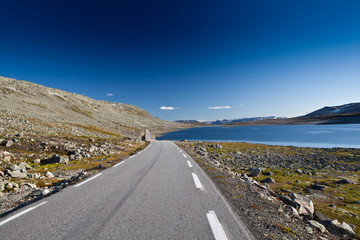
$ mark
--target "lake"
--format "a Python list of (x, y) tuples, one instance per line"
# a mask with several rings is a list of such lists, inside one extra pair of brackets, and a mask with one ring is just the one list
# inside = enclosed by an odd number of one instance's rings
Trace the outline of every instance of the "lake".
[(360, 148), (360, 124), (340, 124), (338, 125), (281, 125), (259, 126), (218, 127), (208, 127), (192, 128), (175, 132), (169, 132), (157, 138), (159, 140), (187, 140), (192, 141), (237, 142), (259, 143), (273, 145), (307, 147), (334, 148), (332, 147), (355, 148)]

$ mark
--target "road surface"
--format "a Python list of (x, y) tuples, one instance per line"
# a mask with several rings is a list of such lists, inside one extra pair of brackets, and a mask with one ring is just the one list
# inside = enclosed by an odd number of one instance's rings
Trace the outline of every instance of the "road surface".
[(151, 141), (150, 145), (144, 150), (114, 166), (96, 174), (75, 185), (65, 188), (60, 192), (34, 203), (11, 214), (0, 220), (0, 239), (6, 239), (138, 239), (182, 239), (237, 239), (254, 239), (247, 229), (230, 208), (208, 178), (190, 156), (180, 149), (174, 143), (167, 141)]

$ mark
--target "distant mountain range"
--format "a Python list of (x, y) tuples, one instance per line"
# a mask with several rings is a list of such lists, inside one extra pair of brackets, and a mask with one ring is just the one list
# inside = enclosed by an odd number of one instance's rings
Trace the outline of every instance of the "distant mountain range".
[(292, 118), (277, 117), (273, 116), (265, 117), (243, 118), (230, 120), (228, 119), (212, 121), (182, 120), (175, 121), (177, 122), (188, 123), (196, 125), (229, 125), (233, 126), (250, 125), (278, 125), (301, 124), (337, 124), (356, 123), (360, 123), (360, 103), (350, 103), (345, 105), (335, 106), (328, 106), (312, 112), (306, 115)]

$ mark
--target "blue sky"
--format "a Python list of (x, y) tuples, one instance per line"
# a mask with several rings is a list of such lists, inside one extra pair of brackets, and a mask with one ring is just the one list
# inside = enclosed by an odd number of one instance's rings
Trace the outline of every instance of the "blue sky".
[(96, 99), (133, 104), (144, 109), (153, 115), (166, 120), (188, 119), (207, 120), (275, 115), (289, 117), (302, 115), (322, 107), (360, 101), (360, 2), (356, 0), (334, 1), (329, 0), (275, 1), (260, 0), (254, 1), (186, 1), (105, 1), (66, 0), (60, 1), (43, 0), (25, 1), (13, 0), (0, 3), (2, 11), (0, 18), (0, 75), (86, 95)]

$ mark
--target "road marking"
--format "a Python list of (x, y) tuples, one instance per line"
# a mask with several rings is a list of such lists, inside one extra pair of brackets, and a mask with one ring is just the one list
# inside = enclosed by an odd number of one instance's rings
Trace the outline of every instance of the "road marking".
[(113, 166), (114, 168), (122, 164), (123, 163), (125, 162), (121, 162)]
[(187, 158), (185, 154), (182, 155), (186, 158)]
[(207, 217), (212, 230), (213, 234), (215, 238), (215, 240), (226, 240), (228, 239), (223, 228), (216, 215), (214, 211), (212, 210), (207, 213)]
[(183, 153), (182, 150), (178, 150), (182, 153)]
[(203, 186), (200, 181), (198, 177), (195, 173), (192, 173), (193, 179), (196, 187), (200, 189), (200, 190), (204, 190)]
[(95, 178), (101, 175), (103, 173), (100, 173), (96, 175), (78, 184), (73, 187), (78, 187), (87, 182), (94, 179)]
[(0, 226), (1, 226), (8, 222), (13, 220), (18, 217), (20, 217), (20, 216), (29, 212), (46, 203), (46, 201), (42, 202), (42, 203), (37, 205), (37, 206), (29, 208), (30, 209), (24, 210), (24, 211), (17, 214), (1, 222), (0, 221)]
[(132, 158), (135, 156), (133, 155), (131, 156), (129, 157)]
[(187, 161), (188, 164), (191, 169), (192, 166), (190, 162), (191, 161)]

